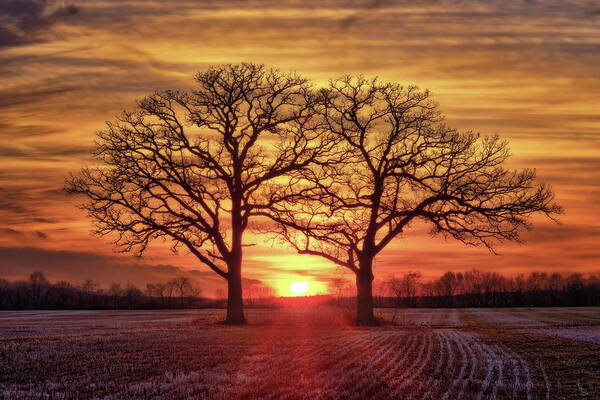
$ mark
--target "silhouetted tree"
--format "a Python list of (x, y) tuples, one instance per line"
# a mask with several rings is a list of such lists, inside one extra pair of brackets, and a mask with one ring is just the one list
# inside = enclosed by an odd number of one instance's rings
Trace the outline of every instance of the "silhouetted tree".
[(166, 299), (169, 298), (173, 289), (169, 283), (159, 282), (155, 284), (147, 284), (147, 292), (149, 296), (159, 298), (161, 306), (165, 307), (167, 304)]
[(35, 271), (30, 274), (29, 281), (32, 293), (32, 298), (33, 304), (35, 308), (43, 308), (44, 304), (43, 298), (45, 293), (50, 283), (42, 272), (38, 271)]
[(395, 299), (395, 303), (397, 307), (401, 307), (402, 305), (403, 292), (402, 283), (399, 278), (395, 276), (391, 276), (386, 282), (388, 287), (391, 294)]
[(143, 296), (142, 291), (133, 284), (134, 283), (129, 282), (126, 287), (124, 294), (126, 304), (128, 308), (133, 308), (142, 302)]
[(126, 112), (114, 122), (108, 123), (107, 129), (98, 133), (95, 155), (101, 166), (85, 169), (78, 175), (67, 180), (66, 191), (85, 194), (90, 200), (83, 206), (95, 222), (97, 235), (115, 234), (117, 247), (123, 251), (136, 251), (141, 255), (154, 239), (169, 239), (174, 252), (183, 246), (228, 283), (227, 324), (245, 324), (242, 295), (242, 269), (243, 237), (253, 213), (266, 209), (283, 200), (278, 187), (287, 187), (294, 183), (283, 178), (293, 171), (304, 169), (326, 151), (330, 142), (311, 119), (314, 97), (306, 79), (291, 73), (285, 73), (259, 65), (245, 64), (212, 67), (195, 75), (196, 87), (188, 92), (168, 91), (151, 95), (139, 102), (136, 112)]
[(420, 280), (422, 276), (420, 272), (416, 272), (410, 271), (410, 272), (403, 274), (400, 278), (393, 276), (389, 278), (387, 283), (389, 288), (396, 298), (397, 305), (402, 305), (403, 298), (409, 306), (414, 306), (418, 290), (420, 286)]
[(451, 271), (448, 271), (441, 276), (437, 281), (436, 288), (439, 296), (445, 298), (447, 302), (447, 305), (452, 305), (453, 297), (457, 292), (459, 288), (459, 285), (457, 277), (455, 273)]
[(91, 295), (99, 289), (99, 284), (91, 279), (86, 279), (79, 287), (79, 291), (77, 292), (79, 300), (79, 307), (83, 307), (89, 305), (91, 299)]
[(180, 307), (183, 308), (185, 296), (190, 295), (192, 291), (192, 287), (190, 279), (186, 277), (179, 277), (171, 280), (170, 282), (175, 289), (179, 297), (180, 301)]
[(118, 308), (120, 305), (120, 300), (124, 293), (124, 291), (120, 283), (112, 283), (110, 286), (108, 291), (108, 295), (112, 296), (113, 307)]
[(377, 323), (373, 313), (373, 260), (393, 239), (404, 233), (413, 222), (420, 220), (430, 224), (432, 233), (454, 238), (468, 245), (482, 244), (492, 250), (497, 241), (518, 241), (521, 231), (530, 227), (528, 217), (535, 213), (541, 213), (551, 217), (562, 209), (553, 202), (553, 193), (545, 185), (535, 185), (534, 170), (510, 171), (502, 166), (509, 155), (507, 143), (495, 136), (481, 138), (475, 133), (462, 133), (445, 125), (436, 104), (431, 100), (429, 91), (357, 77), (346, 77), (331, 82), (328, 89), (321, 91), (319, 113), (327, 127), (342, 143), (339, 148), (345, 157), (336, 165), (316, 166), (302, 175), (304, 188), (293, 200), (273, 207), (272, 218), (280, 224), (279, 235), (301, 254), (319, 255), (354, 272), (356, 276), (357, 296), (357, 325), (372, 325)]

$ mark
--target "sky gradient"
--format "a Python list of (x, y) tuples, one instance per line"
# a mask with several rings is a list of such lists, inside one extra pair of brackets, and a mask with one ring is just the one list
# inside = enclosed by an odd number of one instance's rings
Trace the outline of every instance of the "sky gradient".
[[(51, 280), (64, 279), (80, 282), (89, 277), (106, 286), (112, 281), (142, 283), (167, 279), (187, 270), (211, 296), (224, 282), (189, 254), (172, 255), (165, 244), (157, 243), (142, 260), (113, 253), (110, 239), (91, 236), (91, 222), (75, 206), (79, 200), (63, 192), (64, 177), (90, 163), (95, 132), (124, 109), (133, 109), (136, 100), (155, 90), (191, 87), (193, 73), (214, 64), (247, 61), (299, 72), (319, 84), (347, 73), (358, 73), (430, 89), (451, 126), (509, 139), (513, 155), (509, 167), (536, 167), (539, 181), (551, 184), (565, 212), (559, 226), (543, 219), (535, 219), (535, 229), (523, 235), (527, 245), (499, 244), (497, 257), (484, 248), (473, 248), (427, 235), (427, 226), (417, 226), (393, 243), (376, 259), (375, 274), (378, 278), (417, 269), (428, 279), (448, 270), (488, 269), (507, 274), (532, 271), (598, 273), (600, 269), (600, 11), (597, 1), (469, 1), (374, 1), (366, 5), (360, 1), (202, 1), (78, 1), (70, 3), (59, 1), (9, 0), (0, 3), (0, 278), (23, 278), (36, 268), (45, 272)], [(316, 257), (296, 256), (291, 250), (251, 237), (258, 244), (245, 250), (244, 277), (264, 282), (285, 294), (289, 280), (309, 280), (313, 291), (325, 292), (327, 279), (339, 273), (334, 266)]]

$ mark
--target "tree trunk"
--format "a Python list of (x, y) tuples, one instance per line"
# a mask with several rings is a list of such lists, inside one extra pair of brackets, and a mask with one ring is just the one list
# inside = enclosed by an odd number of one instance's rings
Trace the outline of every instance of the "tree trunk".
[(227, 311), (227, 316), (225, 322), (226, 324), (235, 325), (243, 325), (247, 324), (244, 314), (242, 289), (241, 266), (241, 254), (240, 257), (235, 257), (228, 266), (228, 288)]
[(235, 177), (234, 182), (235, 187), (232, 193), (231, 218), (232, 237), (230, 258), (227, 260), (228, 272), (228, 287), (227, 316), (224, 324), (237, 325), (244, 325), (247, 323), (244, 314), (242, 287), (242, 277), (241, 273), (242, 265), (242, 238), (245, 227), (242, 215), (242, 164), (238, 157), (234, 155), (234, 173)]
[(359, 326), (375, 326), (379, 325), (379, 321), (374, 317), (373, 309), (372, 282), (374, 278), (372, 272), (372, 257), (366, 257), (360, 261), (360, 269), (356, 275), (357, 295), (357, 314), (355, 324)]

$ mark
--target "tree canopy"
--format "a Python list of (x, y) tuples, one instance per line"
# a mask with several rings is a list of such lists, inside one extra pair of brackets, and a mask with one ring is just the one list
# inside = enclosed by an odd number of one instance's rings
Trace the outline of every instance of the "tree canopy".
[(357, 77), (349, 76), (331, 81), (329, 87), (321, 91), (318, 110), (327, 129), (340, 141), (339, 148), (343, 155), (339, 162), (301, 171), (305, 189), (297, 192), (293, 200), (273, 205), (270, 216), (279, 224), (278, 235), (301, 253), (321, 256), (354, 272), (357, 276), (359, 311), (357, 321), (362, 324), (375, 323), (372, 311), (373, 258), (417, 220), (425, 221), (431, 228), (431, 233), (453, 238), (469, 245), (483, 245), (493, 251), (495, 243), (503, 241), (519, 241), (522, 231), (530, 228), (530, 216), (539, 212), (551, 218), (562, 211), (549, 187), (535, 183), (535, 171), (531, 169), (519, 171), (507, 169), (503, 165), (509, 156), (508, 143), (497, 136), (481, 137), (473, 132), (461, 132), (446, 125), (437, 105), (427, 90)]
[(292, 184), (283, 178), (293, 171), (304, 169), (321, 158), (331, 145), (324, 130), (311, 119), (316, 98), (307, 80), (294, 73), (285, 73), (259, 65), (245, 63), (212, 67), (195, 75), (196, 86), (192, 90), (157, 92), (139, 101), (135, 111), (127, 111), (97, 134), (98, 138), (94, 155), (99, 165), (83, 169), (80, 174), (69, 178), (66, 187), (69, 192), (84, 194), (89, 199), (83, 206), (95, 223), (97, 235), (114, 235), (116, 244), (121, 251), (134, 251), (141, 255), (151, 242), (158, 239), (169, 240), (174, 251), (185, 248), (216, 273), (227, 280), (229, 285), (228, 322), (243, 323), (241, 275), (243, 235), (253, 214), (284, 200), (278, 188)]

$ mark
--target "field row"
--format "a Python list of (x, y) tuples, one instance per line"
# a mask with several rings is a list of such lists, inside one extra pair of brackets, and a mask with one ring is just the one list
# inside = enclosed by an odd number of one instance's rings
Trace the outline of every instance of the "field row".
[[(42, 393), (50, 398), (71, 398), (76, 392), (99, 398), (185, 398), (192, 396), (203, 398), (345, 398), (350, 399), (377, 398), (494, 398), (498, 397), (529, 398), (549, 395), (551, 389), (548, 380), (532, 380), (531, 367), (518, 355), (502, 347), (486, 345), (475, 336), (451, 330), (347, 330), (343, 332), (310, 329), (304, 332), (271, 328), (255, 329), (249, 334), (238, 328), (222, 329), (197, 333), (168, 331), (146, 335), (140, 333), (132, 335), (122, 334), (106, 338), (93, 335), (80, 337), (63, 342), (52, 340), (3, 346), (2, 353), (9, 365), (3, 371), (4, 376), (10, 376), (15, 380), (3, 388), (4, 398), (35, 398)], [(37, 381), (19, 382), (24, 375), (38, 377)], [(543, 368), (538, 375), (544, 376)]]
[[(132, 312), (129, 319), (126, 312), (61, 313), (36, 319), (33, 313), (10, 319), (0, 314), (0, 399), (65, 399), (86, 398), (109, 399), (183, 399), (190, 398), (223, 399), (388, 399), (516, 399), (595, 398), (600, 386), (598, 381), (600, 345), (558, 335), (544, 334), (546, 330), (597, 330), (598, 326), (578, 327), (525, 326), (521, 329), (488, 324), (498, 315), (487, 316), (488, 310), (469, 312), (453, 310), (437, 322), (437, 328), (426, 326), (384, 326), (376, 328), (356, 328), (342, 325), (327, 313), (298, 310), (273, 313), (252, 310), (249, 314), (252, 325), (245, 327), (226, 327), (216, 323), (222, 312)], [(437, 313), (413, 316), (429, 323)], [(335, 326), (326, 326), (325, 320), (332, 321)], [(404, 325), (411, 320), (405, 316)]]

